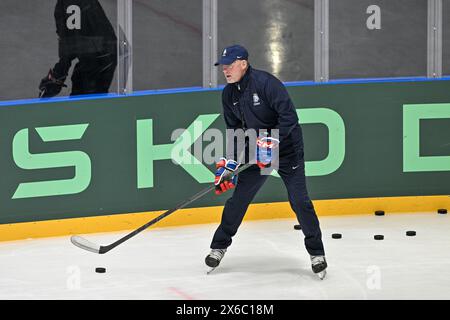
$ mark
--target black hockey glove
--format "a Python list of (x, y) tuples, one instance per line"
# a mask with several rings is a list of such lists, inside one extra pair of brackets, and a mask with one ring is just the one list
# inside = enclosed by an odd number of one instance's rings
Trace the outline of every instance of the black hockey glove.
[(53, 97), (60, 93), (62, 88), (62, 87), (66, 87), (68, 86), (64, 84), (65, 77), (63, 77), (57, 78), (54, 73), (52, 69), (50, 69), (48, 73), (41, 81), (39, 87), (39, 97), (42, 98)]

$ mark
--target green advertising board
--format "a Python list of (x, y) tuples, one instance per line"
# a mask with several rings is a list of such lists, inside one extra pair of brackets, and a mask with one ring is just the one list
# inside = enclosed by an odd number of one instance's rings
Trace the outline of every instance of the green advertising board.
[[(204, 157), (219, 158), (222, 142), (214, 141), (210, 133), (225, 132), (221, 111), (221, 92), (216, 90), (165, 94), (144, 94), (120, 97), (106, 97), (94, 99), (64, 99), (0, 106), (0, 224), (22, 222), (162, 210), (172, 207), (213, 181), (213, 163), (203, 163)], [(289, 86), (288, 90), (297, 109), (304, 136), (306, 167), (309, 192), (312, 199), (329, 199), (450, 194), (450, 81), (412, 82), (339, 84), (307, 86)], [(288, 200), (280, 179), (274, 174), (256, 197), (254, 203), (277, 202)], [(196, 207), (223, 205), (229, 194), (217, 196), (212, 193), (190, 205)]]

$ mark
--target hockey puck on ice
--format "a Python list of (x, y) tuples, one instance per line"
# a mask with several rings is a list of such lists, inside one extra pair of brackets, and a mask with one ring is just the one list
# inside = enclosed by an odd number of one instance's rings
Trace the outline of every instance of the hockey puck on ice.
[(332, 234), (332, 238), (335, 239), (341, 239), (342, 238), (342, 234), (337, 233), (333, 233), (335, 234)]
[(385, 214), (385, 212), (381, 210), (377, 210), (376, 212), (375, 210), (375, 215), (378, 216), (384, 216)]
[(407, 231), (406, 234), (408, 236), (415, 236), (416, 235), (416, 231)]
[(383, 240), (384, 239), (384, 235), (374, 235), (374, 239), (377, 240)]
[(438, 209), (438, 213), (441, 214), (447, 214), (447, 209)]
[(298, 225), (294, 225), (294, 229), (297, 230), (301, 230), (301, 225), (297, 224)]
[(100, 273), (105, 273), (106, 272), (106, 268), (101, 267), (97, 267), (95, 270), (95, 272)]

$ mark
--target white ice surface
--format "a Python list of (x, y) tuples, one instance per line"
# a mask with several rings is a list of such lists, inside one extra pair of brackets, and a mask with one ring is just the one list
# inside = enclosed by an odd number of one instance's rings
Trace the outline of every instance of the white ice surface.
[[(70, 236), (57, 238), (39, 239), (0, 243), (0, 299), (224, 299), (286, 299), (290, 300), (303, 299), (450, 299), (450, 220), (448, 216), (433, 213), (376, 216), (366, 215), (356, 216), (320, 217), (327, 259), (329, 266), (326, 279), (321, 281), (311, 270), (309, 257), (304, 247), (302, 232), (294, 229), (297, 220), (291, 219), (244, 222), (220, 266), (211, 275), (206, 275), (205, 256), (209, 251), (210, 240), (216, 228), (215, 224), (155, 229), (145, 231), (104, 255), (88, 252), (74, 246), (70, 241)], [(128, 232), (83, 235), (88, 239), (101, 245), (112, 243)], [(417, 232), (416, 237), (408, 237), (404, 234), (409, 229)], [(105, 267), (108, 271), (103, 274), (94, 272), (96, 267)], [(331, 233), (342, 233), (343, 239), (331, 239)], [(384, 234), (385, 240), (377, 241), (372, 238), (376, 234)]]

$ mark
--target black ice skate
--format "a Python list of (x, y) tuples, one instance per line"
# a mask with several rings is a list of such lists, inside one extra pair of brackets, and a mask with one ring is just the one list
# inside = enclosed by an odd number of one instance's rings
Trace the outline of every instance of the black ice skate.
[(321, 280), (322, 280), (325, 278), (326, 274), (327, 263), (325, 257), (326, 256), (311, 256), (312, 269), (314, 273), (318, 275)]
[(206, 265), (210, 268), (207, 270), (207, 274), (208, 274), (214, 270), (219, 264), (226, 252), (226, 249), (212, 249), (210, 253), (206, 256), (205, 261)]

